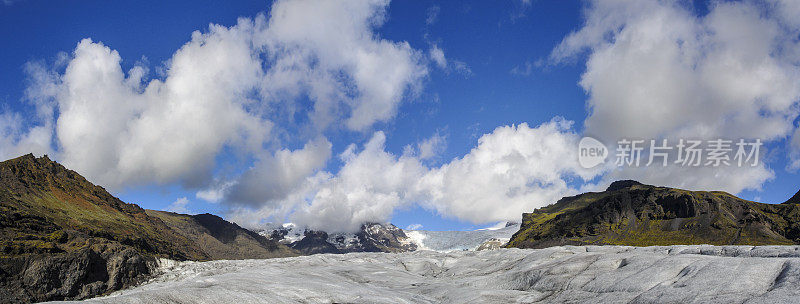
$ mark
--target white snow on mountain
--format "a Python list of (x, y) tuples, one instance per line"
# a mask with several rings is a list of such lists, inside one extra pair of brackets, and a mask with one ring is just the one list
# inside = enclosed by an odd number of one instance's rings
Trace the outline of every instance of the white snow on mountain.
[(472, 231), (436, 231), (414, 230), (404, 230), (405, 234), (415, 243), (417, 244), (418, 250), (429, 250), (443, 252), (475, 250), (488, 241), (496, 240), (503, 244), (507, 243), (513, 234), (519, 230), (520, 225), (516, 223), (501, 223), (496, 226)]
[(659, 303), (793, 303), (800, 297), (800, 246), (676, 246), (654, 247), (592, 246), (564, 246), (533, 250), (505, 249), (487, 251), (433, 252), (324, 254), (281, 259), (164, 263), (164, 272), (150, 283), (103, 298), (91, 299), (89, 303), (404, 303), (561, 303), (565, 302), (618, 303), (622, 302)]
[[(375, 243), (381, 243), (382, 238), (390, 238), (400, 245), (412, 244), (416, 246), (404, 246), (404, 248), (410, 248), (418, 250), (427, 250), (443, 252), (484, 249), (494, 249), (507, 243), (511, 236), (520, 229), (518, 223), (501, 222), (494, 226), (472, 231), (433, 231), (400, 229), (390, 224), (365, 224), (362, 228), (361, 234)], [(289, 223), (261, 229), (257, 232), (266, 237), (278, 237), (279, 242), (290, 245), (301, 240), (305, 237), (305, 229)], [(333, 233), (328, 235), (326, 241), (343, 252), (359, 251), (359, 248), (364, 248), (362, 241), (356, 233)], [(408, 249), (396, 248), (403, 251)]]

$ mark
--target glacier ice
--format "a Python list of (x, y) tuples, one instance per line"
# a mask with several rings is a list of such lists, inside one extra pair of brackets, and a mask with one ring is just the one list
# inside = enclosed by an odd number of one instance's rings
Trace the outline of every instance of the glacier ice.
[(436, 231), (414, 230), (404, 230), (405, 233), (412, 242), (416, 244), (419, 249), (445, 252), (471, 250), (475, 250), (483, 244), (491, 240), (497, 240), (504, 244), (508, 242), (512, 235), (520, 229), (520, 224), (516, 223), (505, 223), (505, 227), (498, 227), (495, 229), (484, 229), (469, 231)]
[(381, 253), (324, 254), (281, 259), (163, 263), (163, 273), (147, 284), (106, 297), (88, 300), (94, 303), (419, 303), (530, 303), (597, 302), (672, 303), (713, 302), (736, 303), (791, 303), (800, 301), (800, 246), (720, 246), (692, 245), (653, 247), (598, 246), (564, 246), (541, 249), (506, 249), (483, 251)]

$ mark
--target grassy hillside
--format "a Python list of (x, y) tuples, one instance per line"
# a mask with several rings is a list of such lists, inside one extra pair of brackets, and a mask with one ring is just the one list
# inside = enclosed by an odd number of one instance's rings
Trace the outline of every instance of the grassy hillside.
[(512, 238), (507, 247), (538, 248), (568, 244), (626, 245), (639, 246), (690, 244), (702, 244), (725, 245), (731, 244), (754, 245), (781, 245), (800, 244), (800, 207), (796, 204), (766, 204), (744, 200), (725, 192), (713, 191), (693, 191), (644, 185), (629, 181), (614, 183), (606, 192), (589, 193), (563, 198), (556, 203), (523, 215), (521, 228)]
[(31, 154), (0, 163), (0, 253), (3, 257), (40, 253), (54, 253), (71, 251), (90, 245), (95, 242), (116, 242), (159, 257), (199, 260), (209, 258), (190, 240), (174, 231), (159, 219), (147, 215), (145, 210), (134, 204), (127, 204), (106, 192), (103, 188), (92, 184), (78, 174), (45, 157), (36, 159)]
[(81, 176), (46, 157), (36, 158), (32, 155), (27, 155), (0, 163), (0, 303), (28, 302), (48, 300), (81, 299), (117, 290), (137, 283), (150, 275), (158, 258), (193, 260), (263, 258), (297, 255), (291, 249), (211, 215), (191, 216), (145, 210), (136, 205), (123, 202)]

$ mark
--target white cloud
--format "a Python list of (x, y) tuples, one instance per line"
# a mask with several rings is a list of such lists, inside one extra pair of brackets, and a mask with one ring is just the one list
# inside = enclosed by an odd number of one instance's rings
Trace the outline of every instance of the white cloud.
[[(587, 105), (591, 112), (585, 122), (586, 132), (611, 144), (622, 138), (669, 139), (685, 138), (710, 139), (723, 138), (732, 139), (747, 138), (768, 141), (781, 140), (790, 134), (798, 111), (797, 103), (800, 98), (800, 57), (785, 51), (797, 48), (797, 28), (787, 27), (776, 12), (748, 2), (712, 3), (708, 15), (698, 16), (676, 2), (650, 1), (593, 1), (585, 13), (587, 19), (583, 27), (567, 36), (553, 51), (551, 59), (556, 62), (568, 60), (585, 51), (589, 53), (580, 84), (590, 95)], [(664, 185), (726, 190), (735, 193), (745, 189), (756, 189), (775, 174), (762, 163), (759, 167), (738, 169), (732, 168), (685, 169), (677, 166), (619, 170), (607, 178), (635, 177), (645, 182)]]
[(247, 146), (255, 150), (268, 138), (271, 123), (244, 110), (249, 101), (244, 97), (260, 77), (260, 66), (249, 46), (254, 24), (242, 19), (239, 25), (230, 29), (213, 25), (209, 34), (194, 33), (191, 41), (182, 47), (172, 58), (165, 81), (154, 80), (142, 86), (143, 68), (135, 67), (125, 75), (120, 66), (121, 59), (118, 53), (103, 45), (86, 39), (79, 43), (59, 83), (60, 91), (54, 96), (58, 102), (59, 112), (56, 129), (62, 159), (66, 165), (111, 188), (117, 188), (124, 185), (150, 182), (165, 183), (178, 180), (189, 185), (207, 184), (217, 153), (227, 144)]
[(466, 155), (431, 171), (421, 178), (419, 188), (423, 189), (423, 199), (419, 199), (422, 205), (436, 210), (443, 215), (477, 223), (484, 223), (502, 221), (518, 221), (521, 213), (553, 203), (561, 197), (579, 192), (566, 181), (574, 180), (580, 185), (600, 174), (601, 170), (589, 170), (581, 168), (577, 161), (577, 144), (580, 138), (577, 134), (570, 130), (572, 122), (556, 118), (549, 122), (533, 128), (524, 123), (516, 126), (499, 127), (492, 132), (481, 137), (477, 146)]
[(30, 153), (40, 156), (44, 154), (54, 154), (51, 145), (53, 134), (53, 123), (54, 103), (50, 97), (56, 88), (51, 84), (56, 76), (38, 63), (30, 63), (24, 67), (28, 75), (28, 88), (25, 93), (24, 100), (34, 106), (35, 112), (25, 120), (20, 113), (13, 112), (6, 109), (0, 109), (0, 147), (0, 159), (8, 159)]
[(471, 69), (467, 64), (467, 63), (462, 61), (456, 60), (452, 60), (452, 64), (451, 65), (453, 69), (454, 70), (467, 78), (472, 76), (473, 74), (472, 70)]
[[(428, 74), (426, 62), (469, 76), (472, 72), (466, 63), (450, 58), (434, 43), (426, 54), (404, 42), (384, 40), (374, 31), (386, 21), (387, 0), (331, 1), (311, 0), (275, 1), (269, 15), (240, 20), (232, 27), (211, 25), (206, 33), (198, 32), (168, 60), (161, 78), (148, 80), (148, 68), (139, 64), (124, 72), (117, 51), (86, 38), (63, 60), (65, 69), (58, 73), (30, 64), (31, 83), (25, 97), (35, 105), (37, 119), (29, 129), (17, 113), (0, 114), (0, 156), (10, 156), (24, 151), (55, 152), (65, 164), (104, 186), (115, 188), (136, 184), (177, 182), (198, 190), (195, 197), (212, 202), (225, 202), (231, 209), (230, 219), (251, 226), (269, 219), (290, 220), (317, 230), (354, 231), (365, 221), (386, 222), (398, 207), (417, 204), (447, 217), (478, 223), (519, 220), (520, 214), (552, 203), (564, 196), (595, 188), (618, 178), (632, 178), (652, 184), (735, 191), (757, 188), (775, 175), (766, 164), (745, 168), (704, 168), (584, 169), (578, 165), (576, 148), (580, 135), (572, 129), (572, 122), (557, 118), (533, 128), (526, 124), (499, 127), (481, 137), (470, 153), (435, 167), (426, 161), (442, 152), (446, 139), (438, 134), (409, 148), (412, 152), (396, 155), (385, 151), (386, 134), (377, 131), (362, 147), (351, 145), (338, 156), (343, 165), (336, 173), (325, 171), (333, 146), (322, 134), (336, 128), (365, 132), (376, 123), (390, 121), (403, 101), (414, 97)], [(790, 167), (800, 168), (800, 133), (793, 124), (800, 110), (800, 53), (796, 2), (773, 0), (766, 7), (747, 2), (713, 3), (708, 14), (701, 17), (671, 1), (594, 1), (587, 7), (585, 25), (565, 38), (552, 52), (551, 62), (564, 62), (589, 53), (580, 84), (589, 95), (585, 132), (610, 144), (620, 138), (759, 138), (765, 141), (784, 140), (794, 131), (790, 145)], [(233, 154), (257, 160), (245, 173), (232, 179), (212, 175), (219, 154), (229, 148)], [(281, 134), (301, 134), (294, 142), (308, 142), (301, 149), (282, 149)], [(169, 208), (187, 213), (188, 198), (177, 199)], [(530, 63), (515, 69), (519, 74), (530, 74)], [(530, 1), (518, 1), (523, 13), (531, 6)], [(588, 182), (603, 174), (599, 186)], [(425, 21), (435, 23), (436, 11)]]
[(430, 137), (423, 140), (417, 143), (414, 146), (410, 145), (404, 146), (403, 155), (414, 156), (421, 160), (428, 160), (436, 157), (446, 149), (447, 142), (447, 137), (438, 131)]
[(0, 116), (0, 159), (7, 159), (17, 157), (28, 153), (32, 153), (38, 156), (45, 154), (51, 153), (50, 145), (52, 134), (51, 129), (43, 126), (39, 126), (32, 128), (26, 132), (20, 130), (24, 130), (22, 117), (15, 113), (2, 113)]
[(795, 170), (800, 169), (800, 127), (795, 130), (795, 131), (790, 140), (790, 148), (789, 146), (790, 154), (790, 159), (789, 170)]
[(436, 45), (433, 45), (429, 50), (429, 57), (436, 63), (438, 67), (442, 69), (446, 69), (447, 67), (447, 61), (444, 54), (443, 50)]
[(191, 213), (187, 206), (190, 202), (186, 197), (181, 197), (172, 203), (167, 207), (166, 211), (184, 214), (189, 214)]
[(418, 149), (419, 153), (418, 157), (423, 160), (432, 158), (436, 156), (443, 151), (446, 147), (446, 137), (442, 135), (437, 132), (437, 133), (418, 144)]
[[(33, 99), (49, 101), (50, 117), (44, 117), (41, 128), (22, 133), (13, 113), (2, 116), (4, 138), (2, 155), (11, 155), (23, 150), (46, 151), (51, 145), (49, 139), (55, 136), (59, 159), (91, 180), (113, 189), (140, 184), (178, 182), (190, 188), (205, 187), (212, 183), (216, 158), (226, 146), (237, 155), (268, 155), (263, 146), (281, 146), (275, 134), (302, 133), (307, 138), (314, 138), (329, 127), (365, 130), (375, 123), (392, 119), (401, 101), (415, 93), (428, 72), (421, 54), (405, 42), (395, 42), (382, 39), (373, 31), (384, 21), (388, 2), (369, 0), (338, 2), (311, 0), (275, 1), (268, 17), (242, 18), (231, 28), (212, 24), (206, 33), (193, 32), (190, 41), (176, 51), (165, 66), (163, 78), (147, 81), (147, 67), (137, 65), (127, 72), (121, 69), (122, 59), (117, 51), (90, 39), (83, 39), (71, 54), (63, 59), (67, 66), (63, 72), (53, 73), (44, 69), (30, 72), (33, 78), (39, 78), (28, 89)], [(298, 113), (309, 117), (308, 122), (298, 126), (292, 118)], [(307, 98), (313, 103), (312, 108), (295, 101)], [(199, 194), (214, 199), (211, 192)], [(37, 150), (32, 145), (45, 147)]]
[(515, 66), (509, 71), (511, 75), (528, 76), (532, 74), (534, 68), (534, 64), (527, 60), (524, 64)]
[(322, 137), (306, 144), (302, 149), (291, 151), (287, 149), (283, 149), (261, 159), (230, 186), (225, 190), (226, 202), (251, 206), (259, 206), (266, 203), (282, 200), (308, 177), (323, 167), (330, 157), (332, 144)]
[(438, 5), (434, 5), (430, 7), (429, 7), (426, 12), (427, 15), (426, 20), (426, 25), (430, 26), (431, 25), (435, 23), (438, 19), (438, 16), (440, 12), (440, 8)]
[(293, 204), (297, 206), (291, 216), (292, 222), (308, 226), (314, 229), (326, 229), (332, 231), (356, 231), (363, 222), (387, 222), (396, 208), (410, 203), (416, 181), (427, 171), (416, 158), (405, 156), (398, 157), (384, 150), (386, 137), (383, 132), (376, 132), (360, 152), (354, 144), (350, 146), (339, 156), (344, 165), (335, 176), (326, 172), (319, 173), (315, 178), (309, 179), (304, 187), (291, 198), (302, 199), (298, 201), (285, 201), (280, 205)]
[(471, 69), (466, 62), (461, 61), (457, 60), (448, 60), (445, 55), (443, 50), (436, 44), (432, 44), (430, 48), (428, 53), (428, 57), (436, 64), (436, 66), (443, 70), (449, 74), (452, 70), (468, 78), (473, 74)]
[(580, 185), (600, 174), (601, 170), (587, 170), (580, 167), (577, 161), (577, 143), (580, 137), (570, 129), (572, 122), (558, 118), (531, 129), (527, 124), (500, 127), (479, 139), (478, 145), (462, 158), (457, 158), (439, 167), (429, 168), (422, 164), (419, 157), (407, 153), (397, 156), (385, 151), (385, 134), (377, 131), (359, 152), (354, 144), (339, 156), (344, 164), (337, 174), (321, 172), (305, 180), (303, 184), (281, 201), (267, 205), (256, 211), (242, 209), (235, 212), (233, 218), (241, 224), (255, 226), (268, 217), (287, 217), (301, 226), (330, 231), (354, 231), (364, 222), (387, 222), (396, 208), (413, 204), (418, 204), (445, 216), (476, 223), (486, 223), (502, 221), (518, 221), (521, 213), (547, 205), (566, 195), (578, 193), (579, 189), (569, 185), (567, 181), (574, 180)]
[(411, 224), (406, 227), (405, 230), (419, 230), (423, 228), (423, 225), (416, 223), (412, 224)]
[(196, 198), (197, 198), (213, 203), (218, 203), (224, 199), (225, 193), (234, 183), (233, 181), (220, 181), (216, 180), (212, 184), (212, 186), (202, 190), (197, 191), (195, 194)]
[[(337, 114), (338, 103), (343, 103), (352, 111), (345, 123), (348, 128), (355, 130), (364, 130), (375, 122), (386, 121), (394, 116), (398, 105), (406, 92), (416, 90), (427, 73), (427, 68), (420, 63), (423, 55), (405, 42), (394, 42), (381, 39), (372, 30), (384, 22), (388, 0), (369, 0), (340, 2), (311, 0), (277, 1), (271, 10), (268, 28), (260, 37), (260, 41), (269, 51), (273, 67), (264, 81), (264, 86), (270, 92), (287, 92), (291, 94), (304, 88), (315, 102), (314, 117), (318, 124), (324, 126), (334, 121), (331, 115)], [(347, 73), (347, 80), (340, 77), (341, 72)]]

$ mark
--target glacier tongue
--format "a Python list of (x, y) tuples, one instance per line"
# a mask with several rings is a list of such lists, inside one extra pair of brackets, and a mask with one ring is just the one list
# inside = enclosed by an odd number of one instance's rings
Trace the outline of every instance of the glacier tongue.
[(469, 231), (436, 231), (414, 230), (404, 230), (409, 239), (417, 245), (418, 249), (445, 252), (475, 250), (488, 241), (496, 240), (503, 244), (507, 243), (512, 235), (519, 230), (521, 224), (513, 223), (506, 223), (505, 227), (493, 229), (485, 229)]
[(285, 303), (413, 303), (606, 302), (679, 303), (702, 302), (770, 303), (795, 302), (800, 298), (800, 246), (676, 246), (654, 247), (592, 246), (564, 246), (533, 250), (505, 249), (486, 251), (462, 251), (448, 253), (421, 251), (394, 254), (375, 253), (326, 254), (280, 259), (198, 262), (182, 262), (165, 266), (164, 273), (149, 283), (108, 297), (89, 300), (96, 303)]

